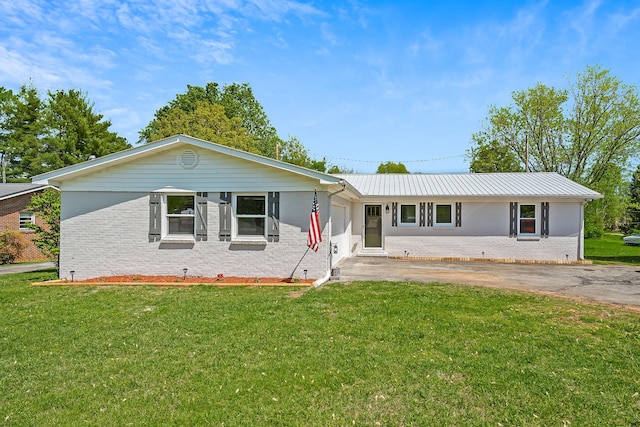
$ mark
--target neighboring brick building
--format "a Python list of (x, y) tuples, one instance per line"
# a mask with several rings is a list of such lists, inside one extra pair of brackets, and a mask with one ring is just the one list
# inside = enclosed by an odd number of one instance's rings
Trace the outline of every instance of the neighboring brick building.
[(39, 225), (43, 225), (40, 220), (34, 213), (27, 210), (27, 206), (30, 204), (32, 196), (39, 193), (52, 186), (26, 183), (6, 183), (0, 185), (0, 233), (9, 230), (20, 231), (29, 243), (25, 248), (21, 257), (15, 261), (20, 262), (47, 260), (47, 258), (33, 242), (35, 238), (35, 234), (33, 230), (26, 227), (27, 223), (35, 221)]

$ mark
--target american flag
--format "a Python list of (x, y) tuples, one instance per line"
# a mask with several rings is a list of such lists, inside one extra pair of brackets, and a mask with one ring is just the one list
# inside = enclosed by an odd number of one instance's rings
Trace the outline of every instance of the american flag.
[(319, 209), (317, 197), (317, 192), (314, 191), (314, 195), (312, 207), (310, 217), (310, 224), (308, 234), (308, 247), (312, 249), (315, 252), (317, 252), (319, 247), (319, 243), (322, 242), (319, 213)]

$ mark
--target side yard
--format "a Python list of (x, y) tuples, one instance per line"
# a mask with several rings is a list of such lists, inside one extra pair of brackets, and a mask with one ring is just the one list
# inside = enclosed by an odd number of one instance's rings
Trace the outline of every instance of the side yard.
[(591, 260), (596, 263), (619, 263), (633, 265), (640, 265), (640, 246), (632, 246), (624, 245), (622, 239), (623, 236), (619, 234), (607, 234), (599, 239), (585, 239), (585, 258)]

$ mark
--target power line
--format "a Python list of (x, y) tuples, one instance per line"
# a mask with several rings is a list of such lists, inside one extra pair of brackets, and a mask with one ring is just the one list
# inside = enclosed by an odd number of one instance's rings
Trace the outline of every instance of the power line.
[[(354, 162), (363, 163), (384, 163), (390, 160), (371, 160), (353, 159), (337, 157), (329, 156), (319, 156), (316, 158), (321, 158), (329, 160), (340, 161)], [(394, 162), (396, 163), (423, 163), (444, 160), (455, 158), (465, 157), (465, 154), (458, 154), (460, 155), (455, 155), (443, 157), (427, 159), (409, 160), (400, 160)]]

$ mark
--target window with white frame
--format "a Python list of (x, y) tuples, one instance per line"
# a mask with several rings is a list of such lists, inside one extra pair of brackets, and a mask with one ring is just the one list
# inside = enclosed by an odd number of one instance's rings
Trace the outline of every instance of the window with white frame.
[(519, 207), (519, 234), (528, 234), (533, 235), (537, 233), (536, 226), (536, 205), (532, 204), (520, 204)]
[(453, 226), (453, 209), (452, 204), (435, 204), (435, 226)]
[(195, 233), (195, 199), (194, 195), (175, 195), (167, 194), (165, 199), (166, 203), (166, 224), (167, 236), (184, 236), (189, 235), (193, 236)]
[(267, 217), (266, 206), (266, 195), (235, 195), (236, 236), (241, 238), (260, 237), (266, 237), (266, 223)]
[(35, 217), (33, 212), (20, 212), (19, 217), (19, 229), (22, 230), (30, 230), (29, 226), (27, 225), (32, 224), (35, 222)]
[(400, 207), (400, 225), (416, 225), (417, 221), (417, 216), (416, 214), (417, 210), (415, 204), (401, 204)]

